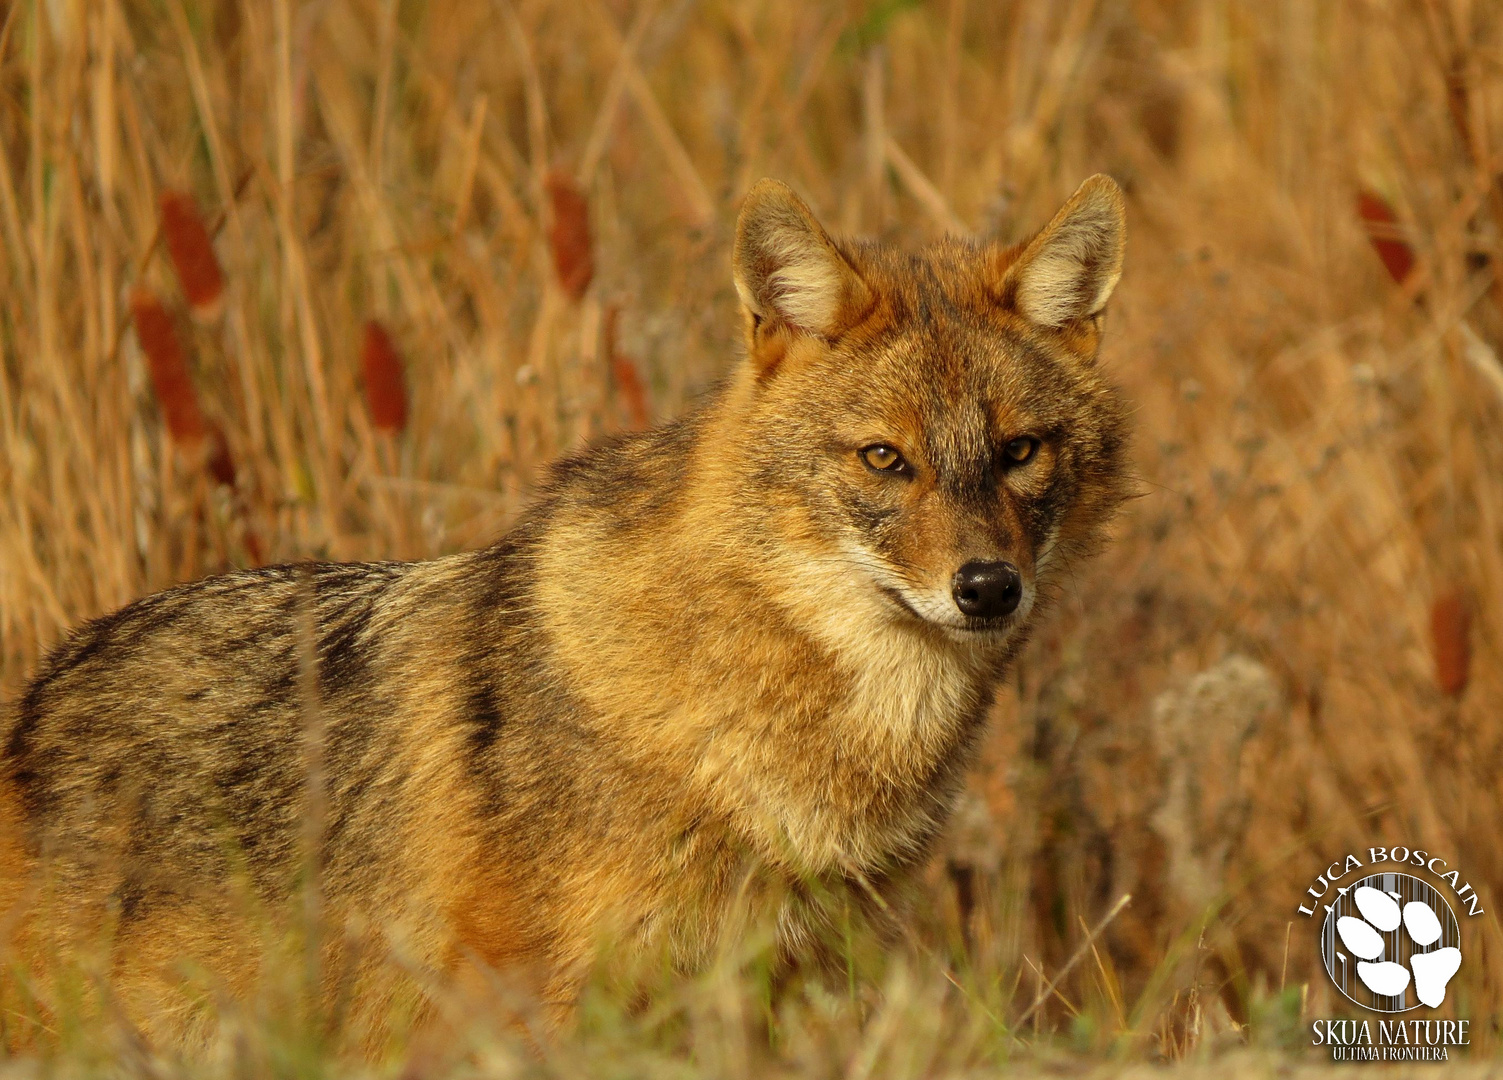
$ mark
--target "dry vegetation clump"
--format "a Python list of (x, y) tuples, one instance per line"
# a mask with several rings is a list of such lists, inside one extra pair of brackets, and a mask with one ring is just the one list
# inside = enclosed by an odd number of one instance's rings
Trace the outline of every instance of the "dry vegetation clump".
[[(539, 1055), (473, 1011), (450, 1043), (393, 1044), (409, 1073), (931, 1076), (1096, 1054), (1143, 1061), (1262, 1047), (1208, 1068), (1220, 1074), (1272, 1069), (1277, 1046), (1309, 1043), (1302, 1019), (1342, 1013), (1298, 904), (1314, 876), (1343, 854), (1399, 844), (1447, 857), (1484, 900), (1443, 1014), (1471, 1017), (1475, 1055), (1498, 1053), (1503, 1006), (1503, 784), (1503, 130), (1503, 12), (1468, 0), (926, 1), (323, 0), (305, 4), (62, 0), (6, 7), (0, 30), (0, 673), (7, 699), (67, 626), (169, 584), (233, 566), (301, 559), (421, 557), (484, 544), (506, 527), (549, 458), (599, 432), (670, 416), (735, 359), (738, 330), (727, 255), (738, 196), (761, 175), (789, 179), (833, 226), (915, 242), (954, 229), (1022, 238), (1088, 173), (1110, 171), (1130, 192), (1129, 264), (1109, 321), (1104, 357), (1135, 403), (1141, 496), (1017, 668), (947, 855), (933, 867), (911, 940), (892, 957), (853, 956), (847, 988), (802, 987), (769, 1014), (755, 946), (690, 987), (669, 983), (647, 1007), (593, 993), (576, 1035)], [(247, 1007), (230, 1005), (204, 1071), (316, 1074), (340, 1038), (290, 968), (286, 987)], [(107, 972), (79, 973), (103, 1011), (38, 1034), (36, 1045), (58, 1075), (116, 1069), (176, 1075), (110, 1013)]]

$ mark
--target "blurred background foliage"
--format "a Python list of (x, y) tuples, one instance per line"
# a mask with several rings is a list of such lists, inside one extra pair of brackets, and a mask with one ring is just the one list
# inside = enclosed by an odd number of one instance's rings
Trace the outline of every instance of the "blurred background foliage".
[[(152, 590), (229, 567), (308, 558), (417, 558), (484, 544), (507, 527), (549, 459), (597, 433), (671, 417), (738, 358), (739, 329), (727, 257), (739, 195), (765, 174), (791, 181), (833, 229), (914, 244), (949, 231), (1024, 239), (1091, 172), (1111, 172), (1130, 194), (1129, 264), (1110, 313), (1103, 361), (1134, 402), (1139, 491), (1110, 550), (1081, 574), (1010, 680), (949, 846), (929, 873), (916, 947), (928, 962), (845, 1013), (805, 1001), (786, 1041), (721, 1059), (680, 1030), (667, 1059), (727, 1076), (801, 1067), (924, 1076), (976, 1059), (1015, 1022), (1081, 1050), (1177, 1057), (1341, 1010), (1319, 966), (1316, 921), (1295, 911), (1332, 859), (1395, 844), (1444, 856), (1484, 898), (1443, 1014), (1472, 1017), (1475, 1047), (1495, 1051), (1503, 1002), (1503, 944), (1492, 905), (1502, 893), (1503, 598), (1503, 10), (1475, 0), (632, 0), (254, 0), (36, 0), (4, 5), (0, 39), (0, 670), (8, 697), (67, 627)], [(628, 1055), (634, 1035), (597, 1036), (569, 1053)], [(948, 1030), (893, 1059), (881, 1039)]]

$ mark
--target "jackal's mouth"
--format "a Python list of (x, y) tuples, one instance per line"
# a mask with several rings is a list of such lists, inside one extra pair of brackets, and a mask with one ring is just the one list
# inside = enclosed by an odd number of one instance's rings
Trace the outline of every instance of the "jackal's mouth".
[(912, 606), (898, 589), (888, 585), (878, 585), (882, 592), (902, 611), (913, 618), (922, 621), (928, 621)]
[(940, 619), (926, 615), (916, 608), (900, 590), (888, 584), (879, 584), (879, 589), (901, 613), (925, 625), (964, 634), (998, 634), (1011, 630), (1019, 621), (1022, 608), (1010, 615), (988, 618), (968, 617), (956, 611), (954, 619)]

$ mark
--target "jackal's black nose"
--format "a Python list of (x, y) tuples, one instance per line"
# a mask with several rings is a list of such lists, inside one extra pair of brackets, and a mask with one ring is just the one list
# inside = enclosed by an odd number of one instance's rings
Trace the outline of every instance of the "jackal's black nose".
[(963, 565), (955, 575), (952, 593), (956, 605), (963, 614), (979, 618), (990, 618), (1008, 615), (1016, 609), (1022, 597), (1022, 579), (1016, 567), (1006, 562), (971, 561)]

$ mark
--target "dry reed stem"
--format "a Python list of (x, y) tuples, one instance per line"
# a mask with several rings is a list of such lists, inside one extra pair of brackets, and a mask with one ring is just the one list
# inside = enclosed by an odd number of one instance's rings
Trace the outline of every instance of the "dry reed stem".
[(940, 228), (954, 235), (964, 235), (969, 231), (955, 214), (939, 190), (912, 161), (890, 135), (885, 138), (884, 146), (886, 158), (905, 186)]
[(581, 188), (588, 189), (594, 180), (596, 172), (607, 149), (616, 123), (621, 98), (627, 84), (629, 67), (655, 12), (657, 0), (645, 0), (639, 7), (626, 34), (619, 43), (619, 52), (585, 143), (575, 175)]
[(1130, 902), (1132, 898), (1130, 894), (1123, 894), (1104, 917), (1093, 927), (1088, 930), (1086, 937), (1049, 983), (1038, 992), (1033, 1001), (1015, 1023), (1018, 1028), (1027, 1023), (1040, 1008), (1063, 979), (1067, 977), (1087, 952), (1094, 950), (1096, 940)]

